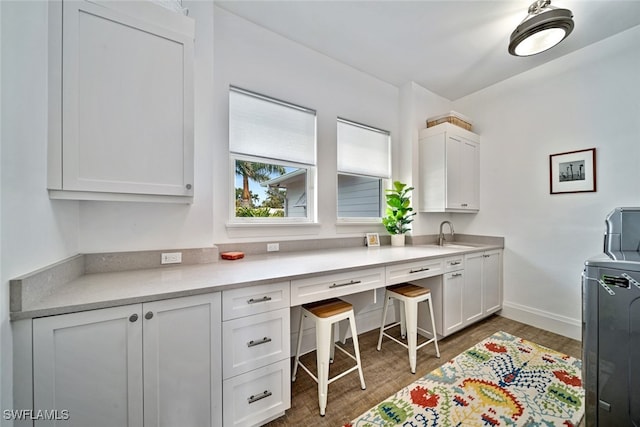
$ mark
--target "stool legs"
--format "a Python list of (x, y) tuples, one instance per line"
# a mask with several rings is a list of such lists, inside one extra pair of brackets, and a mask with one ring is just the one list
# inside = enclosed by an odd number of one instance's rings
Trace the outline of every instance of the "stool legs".
[(320, 411), (320, 415), (324, 416), (326, 411), (329, 373), (329, 366), (331, 353), (333, 352), (334, 345), (331, 341), (333, 334), (333, 328), (332, 324), (325, 324), (321, 321), (318, 321), (316, 325), (316, 348), (317, 364), (318, 386), (318, 395)]
[(431, 298), (430, 298), (426, 301), (428, 301), (429, 312), (430, 312), (431, 325), (433, 336), (433, 340), (435, 347), (436, 351), (436, 355), (439, 359), (440, 358), (440, 354), (437, 339), (433, 308)]
[(297, 369), (298, 369), (300, 353), (303, 335), (304, 314), (301, 310), (300, 316), (300, 320), (299, 324), (298, 335), (297, 346), (295, 355), (293, 371), (292, 376), (292, 382), (295, 382), (296, 378)]
[[(440, 357), (439, 347), (438, 347), (433, 309), (430, 295), (415, 297), (407, 297), (403, 295), (392, 292), (387, 289), (385, 292), (385, 300), (380, 331), (376, 350), (380, 351), (383, 337), (385, 335), (392, 340), (407, 348), (411, 372), (415, 375), (417, 362), (417, 350), (422, 347), (433, 342), (436, 350), (436, 357)], [(418, 330), (427, 334), (428, 331), (418, 327), (418, 304), (423, 301), (427, 301), (431, 323), (433, 338), (426, 341), (418, 346), (417, 341)], [(397, 299), (402, 307), (400, 311), (400, 321), (385, 327), (385, 324), (389, 305), (393, 299)], [(400, 325), (402, 338), (407, 340), (406, 344), (392, 336), (385, 333), (384, 330)]]
[(349, 321), (351, 329), (355, 356), (361, 384), (361, 389), (365, 391), (366, 387), (363, 374), (361, 361), (360, 356), (358, 337), (356, 331), (355, 319), (353, 317), (349, 317)]
[(405, 324), (408, 347), (408, 351), (411, 373), (415, 374), (416, 369), (417, 337), (417, 320), (418, 322), (417, 309), (418, 303), (415, 301), (404, 301)]
[[(318, 315), (312, 311), (302, 309), (296, 352), (292, 377), (292, 381), (295, 381), (298, 367), (306, 371), (317, 383), (319, 408), (321, 417), (325, 415), (328, 397), (328, 384), (354, 371), (358, 370), (362, 390), (366, 388), (364, 380), (354, 313), (352, 309), (345, 310), (343, 305), (343, 312), (327, 316)], [(315, 321), (316, 331), (316, 352), (317, 376), (312, 373), (306, 365), (299, 361), (303, 331), (303, 323), (305, 316)], [(356, 362), (356, 365), (329, 379), (329, 368), (333, 358), (336, 347)], [(343, 348), (335, 343), (336, 335), (341, 335), (340, 329), (336, 332), (335, 327), (340, 321), (348, 319), (354, 345), (354, 354), (352, 355)], [(322, 311), (317, 307), (312, 307), (319, 312)]]
[(381, 345), (383, 337), (385, 323), (387, 315), (388, 309), (388, 307), (391, 301), (391, 297), (390, 299), (385, 291), (385, 301), (384, 305), (382, 318), (380, 330), (378, 342), (377, 346), (377, 350), (380, 351), (381, 349)]

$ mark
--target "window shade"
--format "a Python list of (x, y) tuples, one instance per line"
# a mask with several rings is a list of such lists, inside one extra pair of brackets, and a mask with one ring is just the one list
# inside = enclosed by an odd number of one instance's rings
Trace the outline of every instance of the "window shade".
[(388, 132), (378, 130), (339, 119), (337, 125), (337, 165), (339, 173), (345, 173), (369, 176), (388, 179), (391, 175), (390, 158), (390, 136)]
[(229, 141), (230, 151), (235, 153), (289, 161), (312, 165), (316, 164), (316, 150), (315, 146), (316, 124), (315, 111), (296, 106), (275, 100), (232, 87), (230, 91), (229, 130)]

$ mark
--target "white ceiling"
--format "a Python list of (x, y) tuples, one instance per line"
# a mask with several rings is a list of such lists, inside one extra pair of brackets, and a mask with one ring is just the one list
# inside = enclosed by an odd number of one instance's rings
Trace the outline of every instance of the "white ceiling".
[(485, 1), (434, 1), (430, 0), (414, 1), (346, 1), (292, 1), (264, 0), (254, 1), (236, 0), (232, 1), (216, 1), (217, 5), (256, 24), (396, 86), (412, 81), (437, 94), (450, 100), (454, 100), (620, 32), (640, 24), (640, 0), (552, 0), (552, 6), (571, 9), (574, 15), (575, 27), (573, 33), (559, 45), (536, 56), (521, 58), (508, 55), (507, 48), (510, 34), (526, 16), (528, 7), (533, 0)]

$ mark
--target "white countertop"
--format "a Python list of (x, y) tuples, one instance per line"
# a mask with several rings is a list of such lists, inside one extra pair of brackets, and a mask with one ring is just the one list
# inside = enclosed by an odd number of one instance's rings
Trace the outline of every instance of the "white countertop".
[(130, 304), (218, 291), (240, 287), (281, 281), (370, 267), (377, 267), (431, 258), (445, 257), (502, 247), (493, 245), (475, 245), (466, 248), (429, 245), (400, 247), (383, 246), (282, 253), (248, 256), (242, 259), (233, 261), (221, 260), (214, 263), (106, 273), (87, 274), (65, 284), (49, 295), (45, 295), (16, 312), (11, 313), (11, 320), (39, 317)]

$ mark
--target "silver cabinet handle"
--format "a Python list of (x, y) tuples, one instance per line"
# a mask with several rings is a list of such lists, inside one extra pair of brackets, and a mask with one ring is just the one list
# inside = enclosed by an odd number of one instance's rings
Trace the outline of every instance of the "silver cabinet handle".
[(265, 390), (264, 392), (258, 395), (253, 395), (251, 396), (247, 399), (249, 404), (251, 404), (263, 399), (271, 396), (272, 394), (272, 392)]
[(457, 277), (462, 276), (462, 273), (455, 273), (450, 277)]
[(491, 255), (486, 255), (486, 254), (482, 256), (485, 258), (491, 257), (489, 256)]
[(188, 190), (192, 189), (192, 185), (190, 184), (186, 184), (186, 189)]
[(247, 301), (247, 304), (253, 304), (263, 302), (271, 301), (272, 299), (272, 298), (268, 296), (264, 296), (264, 297), (257, 299), (252, 298)]
[(426, 267), (422, 267), (422, 268), (415, 270), (412, 269), (408, 272), (411, 274), (426, 271), (430, 270), (430, 268)]
[(466, 207), (469, 205), (466, 203), (461, 204), (462, 207)]
[(135, 314), (133, 314), (129, 317), (129, 321), (132, 322), (136, 322), (138, 319), (138, 315), (134, 313)]
[(361, 282), (360, 280), (354, 281), (355, 280), (351, 280), (348, 282), (339, 284), (335, 283), (330, 286), (330, 288), (334, 288), (346, 286), (362, 283)]
[(153, 318), (154, 315), (152, 311), (150, 311), (145, 314), (145, 319), (149, 320)]
[(264, 338), (258, 341), (256, 341), (252, 340), (247, 343), (247, 347), (252, 347), (267, 343), (272, 341), (272, 339), (267, 337), (264, 337)]
[(461, 264), (461, 261), (453, 261), (448, 264), (452, 266), (459, 265)]

